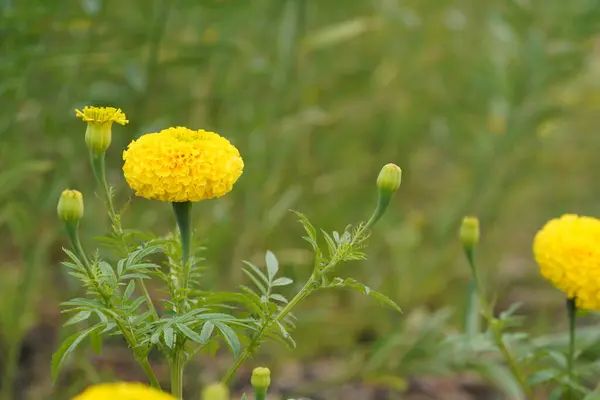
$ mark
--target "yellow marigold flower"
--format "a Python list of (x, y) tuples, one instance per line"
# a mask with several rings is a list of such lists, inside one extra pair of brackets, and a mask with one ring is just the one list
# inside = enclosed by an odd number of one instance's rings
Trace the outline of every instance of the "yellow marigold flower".
[(163, 130), (157, 133), (149, 133), (130, 143), (123, 155), (124, 163), (123, 169), (126, 181), (138, 196), (150, 199), (173, 202), (198, 201), (222, 196), (229, 192), (242, 173), (244, 164), (239, 152), (228, 140), (215, 133), (202, 130), (195, 131), (184, 127), (176, 127)]
[(564, 292), (568, 298), (576, 298), (578, 308), (600, 310), (600, 220), (596, 218), (567, 214), (559, 218), (551, 220), (536, 234), (533, 245), (533, 252), (536, 261), (539, 265), (542, 276), (551, 281), (553, 285)]
[(85, 137), (86, 145), (93, 154), (98, 155), (103, 155), (110, 145), (112, 137), (112, 124), (117, 123), (123, 125), (128, 123), (126, 116), (121, 110), (111, 107), (93, 107), (87, 106), (82, 111), (76, 110), (76, 116), (88, 123)]
[(139, 383), (130, 383), (122, 382), (120, 383), (108, 383), (95, 385), (90, 387), (71, 400), (175, 400), (175, 398), (168, 394)]

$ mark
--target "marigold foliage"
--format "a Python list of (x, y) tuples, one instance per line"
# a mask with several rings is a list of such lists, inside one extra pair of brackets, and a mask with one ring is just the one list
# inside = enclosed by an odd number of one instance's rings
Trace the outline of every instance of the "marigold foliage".
[(184, 127), (175, 127), (163, 130), (157, 133), (149, 133), (130, 143), (127, 150), (123, 154), (124, 164), (123, 169), (126, 181), (138, 196), (150, 199), (173, 202), (198, 201), (222, 196), (229, 192), (243, 172), (244, 164), (239, 152), (228, 140), (215, 133), (202, 130), (195, 131)]
[(600, 220), (590, 217), (567, 214), (559, 218), (551, 220), (536, 234), (533, 245), (533, 249), (535, 260), (539, 265), (542, 276), (549, 280), (553, 285), (564, 292), (568, 298), (576, 297), (577, 307), (584, 309), (595, 309), (600, 310)]
[(102, 125), (116, 123), (123, 125), (129, 123), (124, 112), (120, 109), (112, 107), (101, 107), (85, 106), (82, 112), (76, 108), (76, 116), (80, 118), (85, 122)]
[(122, 382), (118, 383), (107, 383), (95, 385), (88, 388), (82, 393), (72, 399), (74, 400), (174, 400), (174, 397), (168, 394), (139, 383), (131, 383)]

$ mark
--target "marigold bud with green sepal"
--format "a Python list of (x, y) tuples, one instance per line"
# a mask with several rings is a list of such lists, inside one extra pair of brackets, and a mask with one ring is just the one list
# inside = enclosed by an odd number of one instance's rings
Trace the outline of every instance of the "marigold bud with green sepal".
[(104, 154), (111, 144), (112, 136), (112, 124), (117, 123), (123, 125), (128, 123), (126, 116), (121, 110), (111, 107), (93, 107), (87, 106), (82, 111), (76, 110), (76, 116), (88, 123), (85, 136), (85, 141), (90, 152), (96, 156), (100, 156)]
[(475, 247), (479, 242), (480, 234), (479, 222), (478, 218), (471, 216), (464, 217), (461, 225), (459, 234), (461, 242), (466, 249), (471, 249)]
[(220, 383), (217, 383), (206, 386), (202, 391), (201, 400), (229, 400), (230, 396), (229, 389), (224, 385)]
[(393, 163), (389, 163), (384, 166), (381, 170), (377, 179), (377, 185), (379, 190), (391, 193), (397, 191), (401, 184), (402, 171), (400, 167)]
[(251, 378), (251, 384), (256, 391), (260, 391), (264, 393), (269, 387), (271, 382), (270, 375), (270, 369), (265, 367), (258, 367), (253, 370)]
[(83, 217), (84, 209), (83, 197), (80, 191), (68, 189), (63, 191), (60, 197), (57, 207), (57, 213), (60, 219), (65, 222), (78, 222)]

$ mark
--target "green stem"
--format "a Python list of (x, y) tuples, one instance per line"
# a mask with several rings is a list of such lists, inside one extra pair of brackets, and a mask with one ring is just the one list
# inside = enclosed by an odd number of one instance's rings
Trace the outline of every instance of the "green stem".
[(191, 210), (192, 202), (173, 202), (172, 204), (180, 234), (181, 239), (182, 261), (181, 260), (182, 268), (182, 273), (180, 285), (185, 294), (188, 287), (190, 270), (191, 227)]
[(567, 397), (569, 400), (573, 398), (573, 393), (571, 383), (574, 383), (573, 378), (573, 367), (575, 356), (575, 324), (577, 308), (576, 305), (576, 298), (569, 298), (566, 302), (567, 311), (569, 322), (569, 350), (567, 362), (567, 374), (569, 386), (568, 385)]
[(174, 352), (170, 367), (171, 385), (171, 393), (177, 400), (182, 399), (183, 393), (183, 364), (180, 349), (176, 348)]
[(466, 256), (473, 274), (473, 280), (479, 299), (479, 303), (486, 321), (489, 325), (493, 335), (494, 340), (507, 364), (510, 371), (528, 400), (534, 400), (533, 393), (527, 382), (514, 357), (506, 345), (501, 329), (498, 324), (498, 320), (494, 316), (491, 306), (487, 302), (484, 293), (479, 281), (478, 270), (475, 262), (473, 248), (465, 250)]
[(161, 388), (160, 384), (157, 379), (151, 366), (148, 361), (147, 357), (137, 358), (138, 363), (139, 363), (146, 374), (152, 387), (159, 389)]
[(255, 396), (255, 400), (266, 400), (266, 396), (267, 390), (263, 389), (256, 389), (255, 387), (254, 392)]
[[(261, 342), (262, 338), (271, 322), (270, 319), (263, 324), (261, 328), (236, 359), (234, 364), (227, 372), (221, 382), (227, 386), (237, 371), (252, 354), (252, 352), (256, 345)], [(302, 300), (312, 292), (314, 283), (316, 278), (313, 274), (300, 291), (294, 297), (277, 315), (273, 321), (275, 322), (279, 322)]]
[(122, 230), (118, 220), (110, 190), (106, 180), (105, 165), (105, 153), (98, 155), (90, 151), (90, 156), (93, 172), (97, 182), (101, 189), (109, 216), (113, 224), (119, 224), (113, 227), (120, 234)]

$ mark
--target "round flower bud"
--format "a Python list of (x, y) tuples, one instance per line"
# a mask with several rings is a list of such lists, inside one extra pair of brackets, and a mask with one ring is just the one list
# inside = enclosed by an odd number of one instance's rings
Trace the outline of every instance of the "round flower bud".
[(228, 387), (220, 383), (216, 383), (207, 386), (203, 389), (202, 393), (201, 400), (230, 400)]
[(377, 179), (377, 185), (380, 190), (391, 194), (396, 191), (397, 191), (401, 184), (401, 180), (402, 172), (401, 168), (395, 164), (389, 163), (384, 166), (381, 170)]
[(88, 148), (94, 155), (99, 156), (103, 155), (111, 144), (112, 132), (112, 124), (117, 123), (123, 125), (128, 123), (126, 116), (121, 110), (111, 107), (93, 107), (87, 106), (82, 111), (76, 110), (76, 116), (88, 123), (85, 136), (85, 141)]
[(255, 390), (259, 390), (264, 391), (270, 386), (271, 381), (270, 376), (270, 372), (269, 368), (263, 367), (258, 367), (253, 370), (251, 378), (251, 384)]
[(57, 213), (60, 219), (65, 222), (78, 222), (83, 216), (84, 212), (84, 208), (83, 197), (80, 191), (74, 190), (64, 190), (61, 195), (57, 207)]
[(479, 243), (480, 233), (479, 225), (479, 221), (476, 217), (468, 216), (463, 218), (462, 224), (461, 224), (459, 236), (462, 243), (465, 248), (470, 249), (474, 247)]

